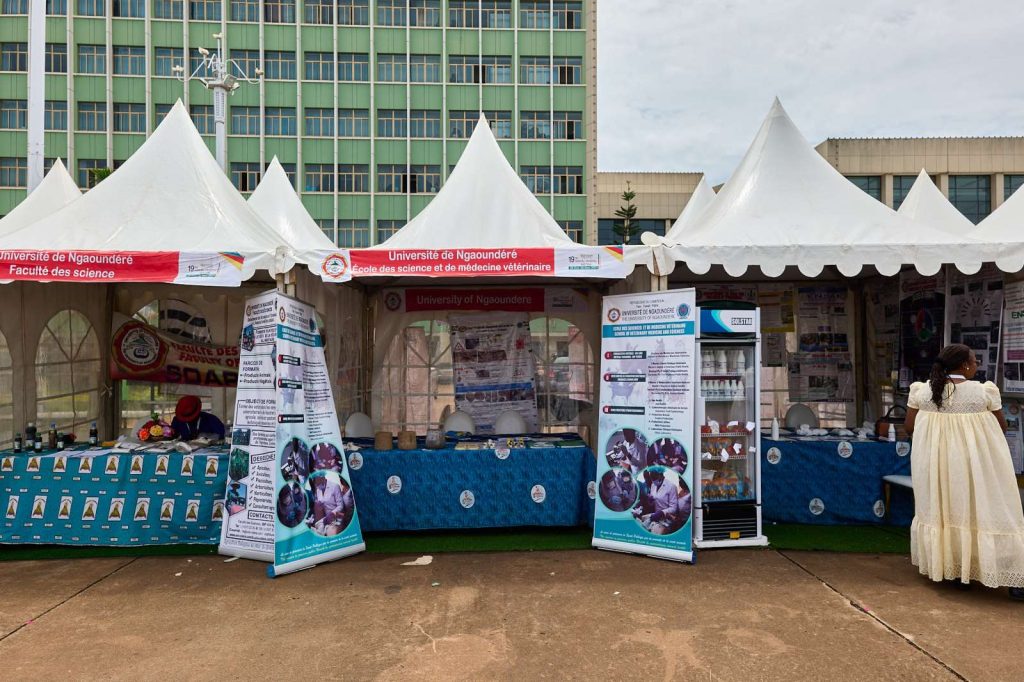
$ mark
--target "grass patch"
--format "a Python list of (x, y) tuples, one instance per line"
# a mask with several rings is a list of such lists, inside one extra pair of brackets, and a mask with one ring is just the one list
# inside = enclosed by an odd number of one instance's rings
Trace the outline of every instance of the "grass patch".
[(772, 548), (782, 550), (806, 550), (859, 553), (888, 553), (909, 554), (909, 529), (904, 527), (884, 526), (827, 526), (792, 524), (780, 524), (766, 523), (764, 530)]

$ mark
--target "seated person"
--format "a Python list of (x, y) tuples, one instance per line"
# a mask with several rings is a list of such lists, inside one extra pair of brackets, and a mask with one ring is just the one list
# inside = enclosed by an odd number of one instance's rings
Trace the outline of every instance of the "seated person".
[(225, 428), (223, 422), (215, 415), (202, 411), (202, 405), (199, 397), (192, 395), (187, 395), (180, 398), (175, 409), (175, 416), (170, 424), (179, 438), (184, 441), (193, 440), (200, 436), (207, 436), (214, 440), (223, 440), (225, 435)]

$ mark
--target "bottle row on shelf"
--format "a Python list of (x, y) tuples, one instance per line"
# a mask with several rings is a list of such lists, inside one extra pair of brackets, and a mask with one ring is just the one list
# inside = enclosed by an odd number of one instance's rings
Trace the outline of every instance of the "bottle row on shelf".
[(700, 388), (701, 392), (701, 396), (707, 400), (717, 400), (740, 399), (745, 397), (746, 387), (742, 378), (738, 379), (702, 379)]

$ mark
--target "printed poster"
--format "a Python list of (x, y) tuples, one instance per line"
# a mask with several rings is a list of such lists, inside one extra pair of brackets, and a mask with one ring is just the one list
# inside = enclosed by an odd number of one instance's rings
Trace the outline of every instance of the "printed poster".
[(848, 289), (844, 286), (798, 287), (797, 294), (797, 351), (787, 355), (789, 398), (792, 403), (813, 402), (847, 403), (855, 400), (851, 348), (849, 340), (850, 326), (848, 307)]
[(239, 374), (229, 456), (224, 519), (219, 550), (223, 554), (271, 562), (274, 556), (274, 503), (275, 491), (273, 470), (276, 457), (276, 428), (277, 424), (274, 351), (276, 339), (277, 291), (271, 291), (247, 300), (240, 340)]
[(752, 309), (756, 306), (758, 299), (758, 289), (756, 285), (748, 284), (711, 284), (698, 286), (696, 290), (696, 301), (698, 306), (717, 309)]
[(1024, 425), (1022, 425), (1022, 412), (1024, 405), (1020, 400), (1003, 400), (1003, 412), (1007, 425), (1006, 439), (1008, 444), (1015, 473), (1019, 475), (1024, 473)]
[(1004, 309), (1002, 336), (1003, 352), (1003, 387), (1005, 392), (1018, 394), (1024, 392), (1024, 281), (1006, 283), (1004, 291)]
[(491, 434), (498, 415), (513, 409), (522, 416), (530, 433), (539, 431), (535, 375), (535, 363), (528, 314), (498, 313), (455, 314), (449, 316), (455, 387), (455, 407), (473, 417), (479, 434)]
[(927, 380), (932, 365), (942, 348), (945, 313), (945, 278), (944, 273), (926, 277), (910, 271), (900, 273), (899, 281), (900, 301), (900, 359), (899, 384), (901, 389), (907, 389), (912, 382)]
[(949, 343), (963, 343), (972, 349), (978, 362), (978, 370), (974, 380), (982, 382), (995, 379), (999, 358), (1000, 325), (1002, 313), (1003, 285), (1002, 273), (990, 264), (978, 274), (967, 276), (956, 271), (948, 277), (947, 313), (946, 317)]
[(183, 384), (213, 387), (230, 387), (236, 385), (238, 376), (239, 350), (234, 346), (219, 346), (191, 341), (115, 312), (113, 319), (109, 368), (111, 380), (130, 380), (172, 384)]
[(314, 307), (277, 293), (275, 302), (276, 344), (271, 358), (275, 364), (276, 411), (275, 520), (274, 565), (267, 570), (271, 576), (277, 576), (354, 554), (365, 549), (343, 447), (323, 344)]
[(783, 333), (795, 331), (794, 291), (792, 287), (788, 285), (763, 284), (758, 287), (757, 294), (758, 305), (760, 309), (761, 329), (762, 335), (772, 333)]
[(675, 560), (692, 561), (692, 469), (691, 464), (694, 422), (695, 328), (696, 293), (691, 289), (604, 297), (603, 301), (599, 435), (593, 547), (631, 552)]
[(789, 398), (792, 403), (821, 402), (844, 403), (855, 401), (855, 389), (852, 364), (849, 353), (798, 353), (790, 353), (788, 361)]

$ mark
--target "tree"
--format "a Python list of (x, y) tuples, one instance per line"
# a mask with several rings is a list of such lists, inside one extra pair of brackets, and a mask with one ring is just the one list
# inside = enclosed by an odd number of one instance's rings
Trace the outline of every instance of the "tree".
[(637, 196), (632, 190), (628, 181), (626, 190), (622, 193), (621, 198), (626, 205), (619, 207), (615, 212), (615, 216), (621, 219), (613, 222), (613, 230), (621, 239), (623, 244), (629, 244), (632, 237), (639, 228), (638, 220), (636, 220), (637, 206), (632, 203), (633, 199)]
[(90, 187), (94, 187), (102, 181), (112, 174), (113, 170), (109, 168), (94, 168), (89, 170)]

